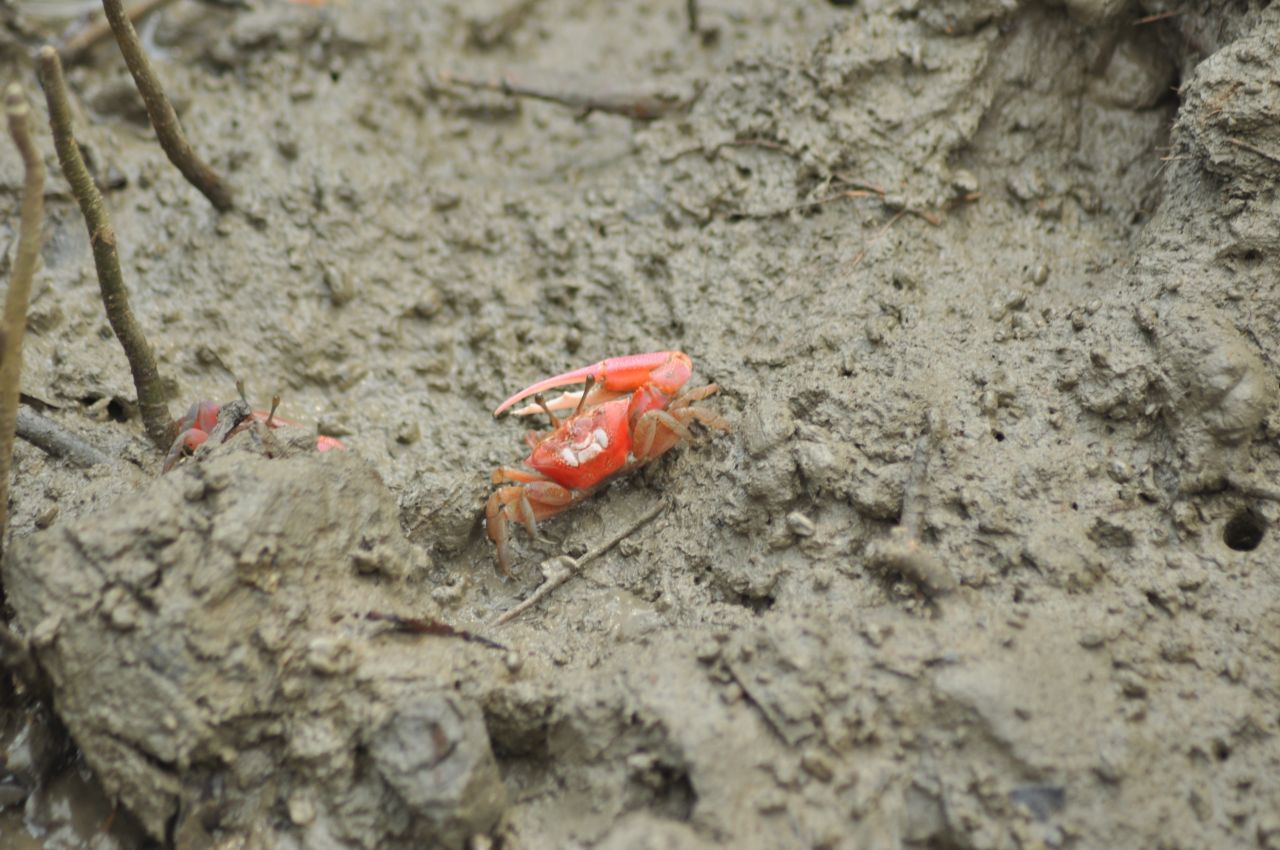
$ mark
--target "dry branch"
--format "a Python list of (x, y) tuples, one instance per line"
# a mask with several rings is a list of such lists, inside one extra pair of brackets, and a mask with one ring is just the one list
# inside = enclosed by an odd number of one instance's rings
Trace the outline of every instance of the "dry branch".
[(30, 127), (30, 108), (21, 84), (11, 83), (5, 91), (5, 105), (9, 131), (24, 163), (24, 180), (18, 248), (5, 299), (0, 358), (0, 552), (3, 548), (8, 516), (8, 500), (22, 367), (22, 348), (32, 281), (40, 256), (42, 246), (43, 200), (45, 173), (42, 157), (34, 142)]
[(17, 416), (17, 436), (50, 455), (82, 467), (111, 463), (111, 457), (89, 444), (54, 421), (26, 408), (19, 408)]
[(542, 569), (545, 579), (528, 598), (504, 612), (492, 622), (494, 626), (502, 625), (514, 619), (537, 604), (557, 588), (564, 584), (591, 561), (608, 552), (615, 546), (658, 516), (666, 507), (665, 502), (658, 502), (641, 516), (630, 526), (576, 560), (568, 556), (559, 556), (543, 562)]
[(161, 145), (170, 160), (193, 186), (202, 192), (218, 211), (225, 212), (234, 208), (231, 194), (217, 173), (194, 152), (187, 141), (172, 105), (166, 97), (142, 46), (134, 26), (123, 8), (121, 0), (103, 0), (104, 10), (126, 63), (144, 100), (147, 111)]
[(637, 120), (649, 121), (689, 109), (692, 101), (672, 93), (651, 91), (616, 90), (583, 80), (525, 80), (508, 71), (488, 78), (473, 77), (442, 70), (436, 75), (439, 83), (468, 89), (498, 92), (513, 97), (534, 99), (565, 106), (585, 114), (599, 112), (623, 116)]
[(102, 197), (86, 167), (73, 134), (70, 108), (58, 52), (50, 45), (40, 51), (38, 62), (40, 81), (45, 90), (55, 146), (61, 167), (86, 221), (102, 296), (108, 319), (128, 359), (138, 397), (139, 408), (148, 435), (158, 448), (168, 448), (171, 419), (151, 348), (131, 310), (116, 249), (116, 237), (109, 220)]

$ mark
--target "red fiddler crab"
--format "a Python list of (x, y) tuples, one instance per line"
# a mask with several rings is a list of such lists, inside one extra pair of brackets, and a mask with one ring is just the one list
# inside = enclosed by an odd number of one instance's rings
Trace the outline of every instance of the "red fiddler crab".
[[(504, 575), (511, 575), (507, 528), (515, 520), (536, 536), (538, 522), (580, 502), (612, 478), (645, 465), (681, 442), (694, 439), (688, 427), (694, 421), (726, 432), (729, 423), (713, 412), (691, 406), (719, 390), (715, 383), (680, 391), (692, 373), (692, 360), (681, 351), (664, 351), (611, 358), (534, 383), (507, 399), (494, 412), (495, 417), (531, 395), (538, 403), (513, 411), (514, 415), (528, 415), (544, 412), (551, 418), (551, 432), (528, 431), (526, 441), (532, 451), (520, 467), (501, 466), (492, 474), (492, 483), (500, 486), (489, 498), (485, 510), (487, 533), (496, 546), (499, 567)], [(581, 392), (565, 393), (549, 402), (542, 397), (542, 391), (581, 382), (587, 384)], [(553, 411), (566, 409), (574, 411), (562, 420)]]
[[(166, 456), (161, 473), (170, 471), (180, 458), (191, 454), (208, 440), (210, 432), (216, 427), (221, 406), (208, 400), (193, 403), (184, 417), (175, 423), (177, 436)], [(263, 422), (268, 428), (295, 427), (294, 423), (274, 415), (274, 404), (271, 411), (251, 411), (226, 437), (231, 437), (248, 427), (254, 421)], [(319, 435), (316, 439), (316, 451), (322, 452), (334, 449), (346, 449), (345, 445), (335, 438)]]

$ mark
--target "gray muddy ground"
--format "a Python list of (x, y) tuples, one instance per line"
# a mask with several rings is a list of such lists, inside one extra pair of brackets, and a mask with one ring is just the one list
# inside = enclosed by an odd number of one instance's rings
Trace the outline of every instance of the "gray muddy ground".
[[(57, 714), (10, 712), (3, 846), (129, 848), (164, 841), (181, 848), (1280, 847), (1280, 439), (1276, 371), (1280, 350), (1280, 8), (1266, 3), (1026, 2), (700, 3), (699, 33), (688, 32), (684, 2), (335, 2), (321, 9), (264, 0), (232, 12), (182, 0), (145, 31), (192, 139), (233, 184), (240, 209), (220, 217), (165, 161), (111, 44), (70, 74), (81, 138), (107, 194), (136, 308), (174, 390), (175, 416), (193, 399), (284, 396), (283, 415), (344, 439), (351, 452), (314, 455), (305, 432), (253, 430), (164, 476), (132, 412), (128, 368), (102, 316), (84, 227), (59, 175), (50, 183), (48, 239), (33, 306), (23, 389), (59, 406), (49, 414), (120, 461), (84, 472), (19, 444), (4, 579), (16, 628), (31, 644)], [(521, 458), (521, 425), (490, 416), (497, 401), (534, 379), (611, 355), (670, 348), (687, 351), (733, 432), (707, 435), (544, 526), (544, 541), (515, 532), (516, 578), (500, 578), (480, 518), (491, 469)], [(635, 91), (696, 99), (652, 124), (449, 85), (443, 76), (505, 70), (570, 93)], [(518, 619), (493, 624), (561, 563), (629, 527), (658, 503), (662, 512)], [(24, 52), (63, 23), (20, 3), (9, 9), (7, 71), (33, 83)], [(390, 632), (369, 610), (444, 621), (505, 645)], [(0, 145), (7, 234), (16, 230), (18, 158)], [(524, 9), (495, 40), (503, 10)], [(63, 725), (81, 753), (60, 751)]]

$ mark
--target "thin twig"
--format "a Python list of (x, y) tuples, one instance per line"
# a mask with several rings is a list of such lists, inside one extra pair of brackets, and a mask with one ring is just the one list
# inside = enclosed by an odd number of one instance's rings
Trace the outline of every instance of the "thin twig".
[(908, 211), (904, 209), (896, 213), (855, 256), (850, 264), (849, 270), (851, 271), (857, 268), (868, 253)]
[(536, 605), (553, 591), (565, 583), (588, 563), (604, 554), (659, 515), (665, 508), (665, 502), (659, 502), (652, 508), (646, 512), (629, 527), (604, 543), (575, 560), (567, 555), (546, 560), (543, 564), (544, 581), (528, 598), (502, 614), (492, 622), (494, 626), (505, 624)]
[(440, 620), (405, 617), (388, 612), (368, 611), (365, 616), (368, 621), (387, 622), (396, 631), (412, 634), (452, 637), (500, 650), (507, 650), (506, 646), (466, 630), (456, 628)]
[[(59, 52), (65, 64), (74, 64), (83, 59), (92, 48), (112, 33), (110, 23), (104, 18), (81, 30), (63, 43)], [(139, 0), (128, 7), (125, 12), (131, 21), (137, 22), (154, 12), (172, 3), (175, 0)]]
[(111, 457), (92, 446), (54, 421), (24, 407), (19, 409), (17, 416), (17, 436), (54, 457), (60, 458), (82, 467), (112, 463)]
[(213, 169), (195, 154), (186, 139), (174, 109), (161, 88), (132, 23), (123, 8), (121, 0), (103, 0), (104, 10), (126, 63), (144, 100), (147, 111), (162, 147), (170, 160), (186, 178), (192, 184), (222, 213), (233, 209), (232, 197), (227, 187)]
[(73, 134), (70, 108), (58, 52), (49, 45), (39, 52), (38, 64), (40, 81), (45, 91), (54, 141), (61, 167), (86, 221), (102, 296), (108, 319), (128, 359), (138, 397), (139, 408), (148, 436), (159, 449), (169, 448), (171, 419), (152, 351), (131, 309), (116, 249), (116, 238), (101, 196), (84, 162)]
[(751, 147), (780, 152), (793, 157), (800, 157), (800, 152), (783, 143), (766, 138), (748, 137), (725, 140), (717, 143), (709, 148), (704, 144), (700, 144), (680, 150), (661, 159), (662, 164), (669, 164), (691, 154), (702, 154), (708, 161), (717, 158), (721, 150), (728, 148), (742, 148)]
[(476, 78), (443, 71), (436, 75), (440, 83), (464, 88), (499, 92), (509, 96), (529, 98), (553, 103), (588, 113), (595, 111), (623, 116), (637, 120), (654, 120), (688, 108), (692, 101), (667, 93), (620, 91), (601, 89), (594, 91), (571, 89), (563, 85), (534, 83), (520, 80), (510, 73), (504, 73), (492, 78)]
[(817, 208), (839, 200), (878, 197), (877, 193), (867, 190), (853, 189), (837, 192), (814, 199), (795, 203), (779, 209), (754, 212), (739, 212), (732, 214), (737, 217), (749, 219), (769, 219), (789, 215), (790, 213)]
[(12, 466), (12, 456), (19, 402), (22, 365), (22, 348), (32, 281), (42, 250), (43, 200), (45, 173), (42, 155), (35, 145), (30, 126), (30, 109), (23, 86), (12, 82), (5, 92), (5, 107), (10, 135), (24, 162), (24, 179), (18, 247), (5, 299), (2, 330), (3, 338), (0, 358), (0, 551), (3, 551), (8, 515), (8, 497)]
[(686, 0), (686, 8), (687, 28), (690, 33), (698, 33), (700, 28), (699, 23), (699, 11), (698, 0)]
[(1141, 26), (1165, 20), (1182, 14), (1182, 10), (1172, 10), (1143, 17), (1133, 21), (1133, 26)]
[(1227, 138), (1228, 143), (1249, 151), (1274, 163), (1280, 164), (1280, 155), (1267, 151), (1252, 144), (1236, 138)]

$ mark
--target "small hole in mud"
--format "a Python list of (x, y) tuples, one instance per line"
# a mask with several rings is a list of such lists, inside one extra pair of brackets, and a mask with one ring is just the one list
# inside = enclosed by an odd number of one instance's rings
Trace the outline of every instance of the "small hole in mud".
[[(117, 397), (111, 397), (102, 408), (112, 421), (123, 423), (129, 421), (129, 407), (123, 400)], [(80, 399), (81, 403), (87, 407), (101, 406), (103, 396), (88, 395)]]
[(1214, 756), (1220, 761), (1227, 761), (1232, 753), (1230, 747), (1223, 739), (1215, 739), (1212, 745)]
[(1260, 544), (1264, 536), (1266, 528), (1264, 520), (1251, 510), (1245, 509), (1240, 511), (1228, 521), (1223, 530), (1223, 542), (1230, 548), (1237, 551), (1252, 551)]
[(997, 442), (1002, 442), (1005, 440), (1006, 436), (1003, 431), (994, 431), (994, 437)]

